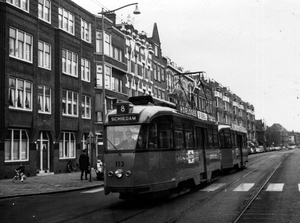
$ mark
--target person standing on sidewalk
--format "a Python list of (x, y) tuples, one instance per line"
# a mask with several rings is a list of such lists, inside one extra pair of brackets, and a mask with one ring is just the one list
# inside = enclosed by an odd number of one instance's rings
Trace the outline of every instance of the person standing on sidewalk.
[(21, 181), (22, 182), (24, 182), (25, 168), (23, 164), (21, 163), (19, 167), (14, 170), (18, 171)]
[(83, 175), (85, 172), (85, 180), (87, 180), (87, 175), (89, 171), (89, 167), (90, 165), (89, 161), (89, 157), (86, 153), (86, 149), (84, 149), (82, 154), (80, 155), (79, 162), (81, 173), (81, 180), (83, 180)]

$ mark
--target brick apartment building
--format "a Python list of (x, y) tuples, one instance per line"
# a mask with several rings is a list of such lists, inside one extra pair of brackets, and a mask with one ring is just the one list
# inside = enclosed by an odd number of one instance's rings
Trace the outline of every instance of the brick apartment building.
[[(116, 24), (115, 14), (106, 14), (104, 21), (104, 37), (102, 33), (102, 17), (91, 13), (69, 0), (44, 0), (34, 1), (0, 0), (0, 45), (2, 50), (0, 56), (0, 179), (12, 177), (15, 168), (22, 162), (25, 166), (27, 175), (31, 176), (66, 172), (68, 161), (77, 161), (83, 149), (88, 149), (94, 163), (103, 153), (103, 90), (102, 75), (105, 75), (106, 110), (112, 109), (117, 100), (127, 100), (128, 96), (152, 95), (157, 103), (190, 107), (201, 112), (201, 117), (206, 120), (248, 129), (248, 135), (253, 132), (254, 107), (244, 102), (233, 93), (201, 75), (198, 79), (181, 74), (186, 73), (177, 67), (168, 57), (163, 57), (157, 24), (154, 24), (152, 36), (148, 37), (146, 33), (135, 30), (132, 23), (128, 21), (124, 24)], [(179, 76), (181, 76), (187, 96), (188, 103), (174, 97), (174, 91)], [(105, 63), (103, 72), (102, 67), (103, 57)], [(103, 39), (105, 48), (101, 48)]]

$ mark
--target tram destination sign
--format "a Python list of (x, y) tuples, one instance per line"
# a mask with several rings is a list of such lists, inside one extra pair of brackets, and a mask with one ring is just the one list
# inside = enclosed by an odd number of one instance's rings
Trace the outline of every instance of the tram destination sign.
[(139, 115), (137, 114), (132, 114), (128, 115), (128, 114), (126, 115), (109, 115), (108, 120), (111, 123), (127, 123), (138, 122), (139, 120)]

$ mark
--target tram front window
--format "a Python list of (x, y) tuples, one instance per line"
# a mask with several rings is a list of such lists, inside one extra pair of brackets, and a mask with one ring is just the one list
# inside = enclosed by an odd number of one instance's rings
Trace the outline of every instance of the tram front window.
[(108, 151), (119, 150), (135, 150), (137, 146), (138, 144), (139, 146), (138, 139), (142, 136), (140, 135), (141, 125), (131, 125), (129, 126), (111, 126), (107, 127), (107, 147)]

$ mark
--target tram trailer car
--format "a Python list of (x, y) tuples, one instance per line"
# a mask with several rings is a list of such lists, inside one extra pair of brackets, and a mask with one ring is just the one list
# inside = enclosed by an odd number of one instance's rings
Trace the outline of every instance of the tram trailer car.
[(220, 143), (220, 147), (222, 156), (221, 161), (221, 169), (224, 170), (230, 170), (234, 168), (238, 170), (243, 168), (247, 165), (248, 159), (247, 139), (246, 134), (246, 130), (242, 128), (237, 129), (233, 130), (231, 126), (225, 125), (219, 125), (218, 127)]
[(151, 197), (164, 196), (170, 196), (187, 191), (194, 186), (210, 180), (222, 171), (221, 166), (221, 150), (219, 146), (218, 127), (215, 123), (204, 121), (194, 117), (183, 114), (173, 108), (152, 105), (153, 99), (149, 97), (141, 102), (141, 97), (133, 97), (129, 99), (132, 103), (128, 102), (117, 103), (117, 109), (110, 111), (107, 115), (105, 121), (105, 136), (104, 134), (105, 157), (104, 184), (105, 194), (114, 193), (119, 193), (121, 199), (129, 199), (136, 196), (146, 195)]

